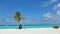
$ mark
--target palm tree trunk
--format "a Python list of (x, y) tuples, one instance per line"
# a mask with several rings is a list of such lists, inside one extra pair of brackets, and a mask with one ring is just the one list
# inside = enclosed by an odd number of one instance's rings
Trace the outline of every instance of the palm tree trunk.
[(21, 22), (20, 24), (18, 20), (19, 29), (22, 29), (22, 25)]
[(18, 20), (18, 22), (18, 27), (20, 24)]

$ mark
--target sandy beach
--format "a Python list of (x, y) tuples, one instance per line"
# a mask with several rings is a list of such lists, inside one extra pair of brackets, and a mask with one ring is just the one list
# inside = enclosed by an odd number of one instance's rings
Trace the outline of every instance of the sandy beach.
[(29, 28), (25, 29), (20, 29), (22, 30), (16, 29), (0, 29), (0, 34), (60, 34), (60, 27), (59, 29), (47, 28)]

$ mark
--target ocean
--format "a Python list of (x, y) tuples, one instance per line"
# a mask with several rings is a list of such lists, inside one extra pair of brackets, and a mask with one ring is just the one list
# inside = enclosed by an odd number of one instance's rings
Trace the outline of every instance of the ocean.
[[(23, 26), (23, 28), (52, 28), (54, 26)], [(18, 29), (19, 26), (0, 26), (0, 29)]]

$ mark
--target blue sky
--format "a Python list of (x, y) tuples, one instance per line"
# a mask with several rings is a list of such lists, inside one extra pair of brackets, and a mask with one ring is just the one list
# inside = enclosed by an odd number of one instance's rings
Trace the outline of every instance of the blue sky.
[[(0, 25), (17, 25), (19, 23), (15, 22), (15, 21), (13, 17), (17, 11), (20, 11), (21, 13), (25, 18), (24, 22), (22, 23), (25, 25), (46, 25), (51, 24), (49, 25), (54, 24), (60, 24), (60, 20), (59, 22), (60, 18), (60, 7), (59, 9), (60, 5), (60, 0), (0, 0)], [(56, 11), (56, 9), (57, 9), (57, 10)], [(11, 17), (11, 18), (10, 19), (10, 17)]]

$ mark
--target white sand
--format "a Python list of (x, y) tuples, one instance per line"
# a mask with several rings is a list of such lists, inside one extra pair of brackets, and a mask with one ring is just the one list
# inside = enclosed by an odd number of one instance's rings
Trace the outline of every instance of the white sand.
[(60, 34), (60, 27), (59, 29), (47, 28), (30, 28), (26, 29), (21, 29), (23, 30), (15, 29), (0, 29), (0, 34)]

